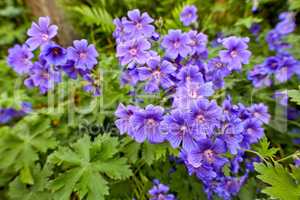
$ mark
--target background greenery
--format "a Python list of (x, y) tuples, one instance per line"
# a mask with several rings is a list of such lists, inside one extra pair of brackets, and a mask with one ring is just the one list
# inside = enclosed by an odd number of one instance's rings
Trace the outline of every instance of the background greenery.
[[(271, 95), (276, 89), (287, 88), (291, 90), (292, 106), (299, 109), (300, 101), (299, 80), (295, 77), (287, 83), (262, 90), (255, 90), (246, 78), (246, 73), (254, 64), (261, 63), (266, 56), (272, 55), (264, 39), (266, 32), (276, 25), (278, 13), (289, 10), (297, 12), (300, 8), (300, 0), (259, 0), (258, 12), (252, 13), (253, 2), (249, 0), (189, 0), (185, 1), (171, 0), (62, 0), (56, 1), (65, 14), (65, 23), (69, 23), (75, 31), (76, 38), (85, 38), (91, 43), (95, 44), (100, 54), (98, 69), (102, 85), (103, 96), (98, 98), (93, 97), (81, 90), (81, 83), (77, 81), (63, 81), (51, 95), (52, 110), (48, 108), (49, 95), (41, 96), (37, 90), (28, 90), (22, 84), (23, 78), (16, 75), (6, 64), (7, 50), (15, 44), (24, 42), (26, 38), (26, 29), (30, 27), (32, 21), (36, 19), (26, 1), (18, 0), (1, 0), (0, 5), (0, 108), (20, 108), (21, 102), (26, 101), (32, 103), (34, 112), (22, 119), (0, 126), (0, 199), (31, 200), (68, 200), (87, 199), (91, 200), (110, 199), (133, 199), (141, 200), (149, 198), (147, 192), (152, 185), (152, 178), (159, 178), (161, 182), (170, 185), (171, 191), (180, 199), (205, 199), (200, 181), (188, 175), (183, 165), (178, 164), (169, 157), (179, 153), (167, 144), (153, 145), (147, 143), (138, 144), (125, 136), (120, 136), (114, 126), (114, 118), (113, 113), (119, 102), (130, 103), (134, 100), (128, 95), (129, 87), (121, 88), (119, 82), (120, 69), (115, 56), (115, 45), (112, 35), (114, 28), (112, 21), (115, 17), (125, 16), (128, 10), (136, 8), (147, 12), (156, 20), (155, 24), (161, 33), (165, 33), (171, 28), (189, 29), (182, 26), (179, 20), (179, 14), (185, 4), (197, 4), (199, 19), (196, 28), (208, 35), (211, 42), (219, 32), (229, 35), (247, 36), (251, 38), (250, 49), (253, 53), (250, 64), (245, 66), (241, 74), (236, 73), (227, 78), (225, 88), (217, 93), (215, 97), (220, 102), (226, 94), (231, 94), (234, 102), (240, 102), (248, 105), (254, 102), (265, 102), (270, 108), (270, 112), (275, 115), (275, 102)], [(273, 126), (281, 119), (275, 119), (266, 129), (266, 137), (254, 150), (266, 160), (267, 166), (263, 164), (257, 165), (257, 174), (253, 174), (236, 199), (266, 199), (270, 196), (283, 199), (300, 198), (299, 190), (300, 170), (290, 166), (292, 159), (287, 156), (295, 152), (300, 146), (293, 143), (291, 139), (300, 138), (300, 120), (288, 121), (288, 130), (280, 131)], [(292, 54), (300, 60), (300, 42), (299, 27), (288, 39), (293, 45)], [(262, 25), (262, 32), (257, 39), (248, 31), (253, 21)], [(158, 99), (146, 100), (145, 104), (151, 102), (158, 103)], [(210, 56), (214, 56), (217, 51), (212, 49)], [(295, 197), (285, 196), (294, 193)], [(297, 14), (297, 25), (300, 19)]]

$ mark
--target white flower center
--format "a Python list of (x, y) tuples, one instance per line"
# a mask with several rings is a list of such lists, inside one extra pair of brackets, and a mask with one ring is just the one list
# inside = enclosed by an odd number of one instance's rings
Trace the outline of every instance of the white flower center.
[(135, 48), (131, 48), (129, 51), (132, 56), (136, 56), (137, 54), (137, 49)]
[(43, 41), (48, 41), (49, 37), (48, 34), (42, 34), (42, 36), (41, 36)]

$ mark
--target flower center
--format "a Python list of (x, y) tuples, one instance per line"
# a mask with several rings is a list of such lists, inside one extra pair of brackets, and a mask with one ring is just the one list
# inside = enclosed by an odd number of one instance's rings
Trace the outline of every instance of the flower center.
[(131, 48), (129, 51), (132, 56), (136, 56), (137, 54), (137, 49), (135, 48)]
[(140, 30), (141, 28), (142, 30), (143, 25), (142, 24), (138, 22), (137, 24), (136, 22), (136, 28)]
[(182, 132), (184, 134), (187, 130), (187, 126), (184, 125), (180, 127), (181, 134)]
[(174, 49), (175, 47), (176, 49), (180, 47), (180, 42), (179, 41), (175, 41), (173, 45), (174, 45)]
[(156, 123), (157, 122), (153, 119), (151, 118), (147, 120), (147, 125), (152, 126), (154, 126)]
[(43, 41), (48, 41), (49, 37), (48, 34), (42, 34), (41, 36)]
[(252, 128), (247, 128), (247, 133), (252, 134), (254, 131)]
[(196, 46), (197, 42), (197, 41), (192, 39), (190, 43), (191, 46)]
[(214, 154), (212, 150), (210, 149), (204, 151), (204, 155), (208, 162), (211, 163), (214, 161)]
[(62, 51), (61, 52), (61, 48), (58, 47), (54, 47), (52, 50), (53, 55), (56, 56), (60, 55)]
[(196, 119), (199, 123), (203, 123), (205, 121), (205, 117), (201, 114), (197, 115)]
[(40, 75), (45, 79), (49, 79), (50, 77), (49, 73), (48, 72), (44, 72)]
[(157, 79), (159, 79), (161, 75), (161, 72), (158, 70), (155, 71), (151, 74)]
[(237, 57), (238, 54), (236, 50), (234, 50), (230, 52), (231, 57), (233, 58)]
[(165, 200), (165, 196), (163, 194), (159, 194), (158, 196), (158, 200)]
[(85, 52), (81, 52), (79, 55), (80, 59), (86, 59), (87, 57), (87, 53)]
[(216, 68), (220, 68), (219, 69), (223, 67), (223, 64), (220, 62), (218, 62), (215, 64)]
[(193, 88), (190, 92), (190, 97), (195, 99), (196, 97), (197, 99), (198, 95), (197, 90), (193, 90)]

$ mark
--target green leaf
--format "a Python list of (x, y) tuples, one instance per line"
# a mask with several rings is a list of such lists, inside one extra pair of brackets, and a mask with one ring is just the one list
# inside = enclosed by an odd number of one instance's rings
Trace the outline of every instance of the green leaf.
[(34, 181), (34, 185), (29, 186), (29, 185), (24, 184), (22, 180), (21, 179), (21, 175), (17, 177), (9, 184), (9, 188), (8, 195), (9, 196), (11, 200), (21, 200), (19, 199), (26, 200), (49, 200), (51, 199), (51, 195), (49, 191), (47, 191), (48, 182), (48, 178), (51, 174), (51, 170), (52, 169), (47, 166), (42, 169), (39, 165), (37, 165), (33, 167), (33, 175), (32, 177)]
[(250, 28), (253, 23), (258, 23), (262, 21), (262, 19), (260, 18), (249, 16), (250, 17), (242, 18), (238, 19), (238, 20), (235, 24), (235, 26), (243, 26), (247, 28), (248, 29)]
[(12, 168), (14, 171), (19, 172), (20, 170), (20, 180), (28, 184), (32, 184), (34, 183), (31, 172), (30, 167), (35, 165), (34, 164), (39, 158), (39, 153), (46, 153), (48, 149), (52, 149), (56, 147), (57, 143), (53, 135), (53, 131), (50, 126), (50, 120), (46, 120), (36, 115), (29, 115), (22, 120), (17, 123), (14, 127), (10, 128), (6, 127), (0, 128), (0, 133), (2, 133), (0, 137), (0, 169)]
[(300, 105), (300, 87), (299, 90), (288, 90), (288, 95), (291, 99), (291, 101), (297, 103), (295, 104)]
[(297, 182), (290, 173), (283, 166), (276, 162), (274, 166), (272, 164), (268, 163), (266, 165), (262, 163), (255, 163), (255, 170), (261, 175), (257, 175), (257, 179), (258, 178), (264, 182), (269, 185), (270, 186), (268, 186), (262, 190), (262, 192), (269, 195), (273, 198), (278, 198), (284, 200), (299, 199), (300, 197), (300, 190), (299, 179)]
[(268, 137), (264, 137), (264, 138), (260, 140), (260, 142), (258, 146), (255, 146), (254, 150), (258, 152), (258, 153), (264, 157), (273, 157), (279, 150), (279, 148), (270, 147), (270, 143), (267, 138)]
[(104, 199), (105, 196), (109, 194), (108, 181), (112, 179), (115, 180), (121, 180), (131, 176), (131, 171), (126, 163), (126, 159), (118, 157), (118, 150), (119, 146), (118, 139), (105, 134), (98, 136), (92, 143), (89, 137), (85, 135), (85, 136), (69, 147), (61, 147), (51, 155), (50, 154), (49, 162), (53, 164), (61, 167), (62, 172), (58, 177), (51, 181), (50, 189), (54, 192), (53, 196), (55, 200), (68, 200), (73, 192), (81, 199), (85, 198), (89, 200), (100, 199), (98, 200)]

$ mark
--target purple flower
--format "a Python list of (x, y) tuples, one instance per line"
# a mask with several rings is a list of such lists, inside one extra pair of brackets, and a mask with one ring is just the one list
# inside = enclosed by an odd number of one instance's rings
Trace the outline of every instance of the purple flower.
[(201, 72), (199, 71), (199, 67), (195, 65), (189, 65), (182, 68), (181, 69), (177, 74), (177, 78), (179, 81), (178, 85), (183, 85), (188, 84), (192, 82), (199, 83), (199, 84), (203, 84), (204, 82), (203, 76)]
[(238, 38), (234, 36), (230, 36), (232, 37), (225, 38), (222, 43), (223, 45), (227, 50), (221, 50), (219, 53), (220, 58), (222, 62), (227, 63), (228, 63), (230, 68), (233, 69), (240, 70), (242, 66), (242, 64), (248, 64), (250, 56), (251, 56), (251, 52), (247, 50), (248, 47), (247, 42), (250, 40), (247, 38)]
[(282, 39), (282, 35), (280, 34), (275, 30), (271, 30), (266, 36), (266, 37), (265, 41), (266, 40), (269, 46), (270, 51), (271, 50), (275, 50), (278, 51), (283, 48), (288, 48), (289, 46), (289, 45), (283, 42)]
[(185, 110), (190, 108), (193, 105), (200, 99), (211, 96), (214, 93), (213, 86), (212, 82), (202, 83), (204, 84), (194, 83), (193, 82), (187, 84), (183, 86), (177, 87), (176, 92), (173, 96), (173, 107)]
[(222, 117), (222, 114), (221, 109), (214, 100), (210, 101), (206, 99), (199, 99), (191, 108), (191, 118), (193, 125), (193, 130), (194, 134), (198, 136), (200, 138), (205, 138), (213, 134), (216, 128), (220, 126), (220, 121)]
[(182, 150), (179, 155), (179, 156), (183, 161), (188, 171), (189, 175), (191, 175), (195, 174), (199, 179), (203, 180), (210, 180), (216, 177), (216, 175), (217, 175), (212, 166), (204, 165), (199, 165), (199, 167), (194, 167), (188, 160), (188, 153), (183, 150)]
[(209, 60), (208, 61), (207, 66), (207, 70), (208, 72), (212, 72), (213, 74), (220, 73), (221, 76), (224, 77), (230, 74), (231, 73), (231, 69), (230, 71), (228, 64), (222, 62), (220, 58), (218, 57), (214, 58), (213, 58)]
[(58, 27), (55, 25), (50, 25), (50, 18), (48, 17), (40, 17), (37, 25), (34, 21), (32, 24), (31, 28), (27, 31), (27, 35), (30, 37), (26, 42), (26, 44), (28, 44), (31, 50), (35, 50), (38, 47), (43, 45), (47, 43), (53, 38), (56, 36)]
[(168, 194), (169, 190), (169, 187), (167, 185), (161, 184), (158, 180), (154, 180), (153, 182), (154, 184), (152, 188), (150, 189), (148, 193), (151, 195), (150, 200), (176, 200), (175, 196), (172, 194)]
[(189, 152), (197, 147), (195, 140), (193, 137), (192, 130), (192, 122), (189, 114), (188, 113), (184, 113), (178, 110), (173, 110), (170, 115), (166, 115), (163, 122), (162, 123), (162, 130), (166, 132), (167, 133), (166, 138), (170, 143), (173, 148), (175, 148), (179, 147), (182, 142), (182, 148), (188, 152)]
[(148, 38), (152, 36), (155, 30), (154, 26), (150, 24), (154, 21), (145, 11), (141, 16), (141, 14), (139, 10), (137, 9), (133, 9), (135, 10), (128, 11), (128, 16), (129, 20), (124, 21), (124, 30), (126, 33), (131, 35), (131, 37), (136, 37), (143, 36), (148, 37)]
[(279, 19), (281, 19), (281, 23), (280, 21), (276, 26), (275, 29), (279, 34), (283, 35), (287, 35), (295, 30), (296, 26), (294, 16), (294, 14), (292, 13), (285, 12), (280, 14)]
[(225, 123), (222, 127), (221, 133), (219, 138), (223, 140), (225, 142), (226, 146), (230, 153), (235, 155), (236, 154), (238, 153), (238, 149), (240, 149), (240, 143), (241, 143), (243, 139), (242, 132), (244, 129), (243, 125), (240, 120), (235, 120), (235, 121), (227, 123)]
[(32, 66), (32, 64), (31, 60), (34, 56), (32, 52), (30, 51), (26, 45), (20, 46), (21, 45), (16, 45), (12, 48), (11, 48), (8, 50), (9, 54), (7, 58), (7, 62), (9, 66), (10, 66), (19, 74), (21, 74), (28, 73), (28, 72)]
[(291, 56), (281, 56), (282, 62), (282, 63), (280, 67), (275, 73), (275, 77), (280, 83), (285, 82), (288, 80), (296, 73), (298, 74), (300, 70), (299, 69), (300, 65), (298, 61), (296, 60)]
[(244, 132), (243, 136), (244, 136), (242, 143), (242, 144), (244, 147), (245, 148), (249, 148), (251, 143), (252, 144), (258, 142), (263, 136), (264, 135), (264, 131), (262, 127), (261, 128), (261, 123), (257, 120), (253, 119), (249, 119), (244, 122)]
[(222, 177), (220, 181), (218, 181), (217, 188), (216, 186), (215, 191), (218, 195), (220, 197), (225, 200), (231, 200), (233, 196), (237, 195), (240, 190), (242, 186), (245, 182), (248, 176), (247, 172), (245, 175), (239, 178), (235, 177)]
[(258, 88), (263, 87), (267, 87), (271, 86), (272, 82), (270, 75), (270, 71), (263, 65), (256, 65), (252, 70), (248, 72), (248, 80), (251, 80), (254, 87)]
[(192, 30), (187, 33), (190, 40), (189, 43), (190, 48), (191, 46), (191, 54), (200, 54), (206, 51), (207, 50), (206, 45), (207, 47), (207, 42), (208, 40), (207, 35), (206, 35), (202, 33), (197, 33), (197, 31)]
[(256, 23), (253, 23), (250, 28), (250, 30), (249, 28), (250, 31), (254, 36), (258, 36), (259, 32), (260, 34), (261, 28), (260, 24)]
[(132, 85), (130, 86), (134, 86), (138, 83), (139, 79), (139, 73), (137, 68), (135, 67), (133, 68), (127, 69), (122, 72), (120, 80), (121, 81), (121, 85), (123, 86), (127, 84)]
[(96, 50), (95, 46), (92, 44), (89, 45), (87, 41), (88, 40), (83, 39), (81, 40), (76, 40), (73, 42), (73, 46), (75, 47), (69, 47), (68, 50), (68, 59), (72, 60), (75, 62), (75, 66), (77, 69), (86, 70), (91, 70), (97, 63), (98, 52)]
[(138, 107), (134, 106), (130, 106), (130, 105), (126, 107), (122, 104), (119, 104), (117, 109), (115, 113), (115, 115), (118, 119), (115, 122), (116, 125), (119, 130), (121, 135), (125, 134), (123, 133), (128, 133), (129, 135), (133, 135), (132, 127), (131, 122), (131, 118), (135, 112), (136, 112), (140, 109)]
[(214, 143), (209, 139), (203, 139), (198, 142), (198, 149), (194, 150), (189, 153), (187, 158), (190, 164), (194, 167), (198, 167), (203, 165), (206, 166), (212, 166), (217, 169), (219, 169), (224, 166), (224, 164), (228, 161), (225, 157), (224, 159), (221, 154), (225, 153), (226, 149), (223, 141), (219, 139), (216, 139)]
[(147, 139), (150, 143), (160, 143), (164, 141), (165, 137), (165, 135), (161, 134), (160, 129), (162, 119), (163, 121), (163, 116), (164, 110), (162, 107), (158, 106), (149, 105), (144, 109), (146, 110), (139, 110), (138, 112), (134, 112), (134, 114), (131, 119), (131, 123), (133, 127), (134, 137), (137, 142), (143, 142)]
[(181, 57), (185, 57), (191, 52), (191, 48), (189, 45), (189, 38), (186, 33), (182, 33), (181, 30), (169, 30), (168, 35), (164, 36), (164, 37), (161, 44), (162, 47), (165, 48), (167, 56), (173, 59), (175, 59), (180, 55)]
[(58, 65), (62, 65), (66, 63), (67, 59), (67, 53), (66, 49), (65, 49), (58, 45), (54, 43), (48, 43), (43, 46), (41, 54), (47, 62), (49, 64)]
[(62, 64), (61, 68), (70, 78), (75, 80), (75, 78), (76, 80), (79, 73), (79, 70), (75, 68), (75, 61), (71, 60), (67, 60), (67, 61), (63, 66)]
[(273, 56), (266, 58), (266, 59), (264, 63), (264, 66), (271, 72), (275, 72), (279, 69), (281, 65), (281, 61), (279, 57), (275, 56)]
[(151, 45), (146, 39), (142, 38), (140, 38), (136, 39), (130, 40), (118, 45), (117, 48), (117, 57), (121, 58), (120, 59), (121, 65), (126, 65), (132, 62), (140, 64), (145, 64), (147, 61), (149, 53), (148, 51), (151, 47)]
[(113, 22), (115, 26), (115, 31), (113, 33), (113, 37), (116, 39), (117, 43), (124, 41), (126, 38), (127, 36), (128, 38), (128, 33), (125, 32), (125, 30), (124, 25), (127, 20), (124, 16), (121, 20), (118, 18), (114, 19)]
[(40, 61), (34, 63), (32, 68), (31, 69), (29, 74), (30, 76), (24, 82), (26, 86), (30, 88), (35, 87), (39, 87), (41, 93), (46, 93), (48, 90), (53, 89), (55, 84), (60, 82), (61, 80), (61, 73), (52, 69), (51, 68), (45, 61), (46, 60), (41, 59)]
[(260, 104), (253, 104), (250, 108), (249, 106), (249, 110), (254, 118), (255, 118), (266, 124), (269, 123), (270, 119), (270, 114), (268, 112), (268, 107), (262, 103), (258, 103)]
[(188, 5), (184, 7), (180, 15), (180, 21), (186, 26), (188, 26), (193, 23), (196, 22), (197, 18), (198, 18), (197, 13), (197, 8), (193, 5)]
[(170, 79), (170, 75), (176, 71), (176, 67), (171, 63), (165, 60), (161, 61), (159, 57), (155, 58), (152, 58), (147, 61), (147, 67), (142, 67), (138, 68), (140, 81), (141, 80), (147, 80), (147, 82), (145, 86), (145, 91), (149, 93), (159, 92), (159, 86), (161, 86), (165, 89), (169, 88), (174, 85), (174, 82)]

